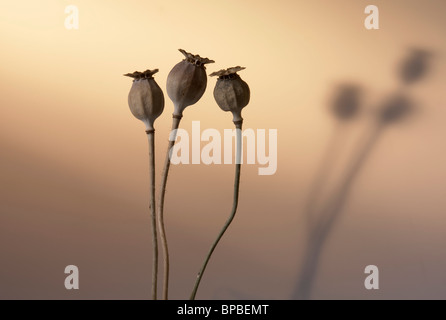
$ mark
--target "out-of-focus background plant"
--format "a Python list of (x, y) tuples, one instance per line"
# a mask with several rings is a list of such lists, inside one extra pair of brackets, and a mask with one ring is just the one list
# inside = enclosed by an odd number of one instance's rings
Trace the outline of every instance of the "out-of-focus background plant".
[[(333, 95), (345, 82), (356, 86), (362, 109), (347, 125), (339, 155), (325, 187), (332, 191), (344, 173), (369, 129), (374, 110), (405, 85), (415, 112), (403, 121), (388, 126), (376, 141), (355, 181), (341, 214), (324, 245), (310, 298), (446, 298), (445, 279), (446, 181), (445, 120), (446, 41), (444, 36), (446, 3), (441, 0), (400, 0), (375, 2), (380, 11), (380, 30), (365, 30), (364, 2), (347, 0), (281, 1), (199, 1), (193, 6), (183, 1), (131, 1), (122, 2), (74, 0), (79, 9), (79, 30), (67, 30), (64, 26), (64, 1), (1, 1), (0, 6), (0, 32), (2, 41), (0, 143), (1, 156), (0, 165), (0, 298), (146, 298), (150, 296), (151, 271), (150, 220), (147, 210), (148, 181), (147, 142), (127, 107), (129, 78), (115, 76), (147, 66), (160, 69), (155, 81), (164, 84), (173, 61), (179, 61), (178, 47), (211, 56), (221, 66), (240, 65), (250, 67), (243, 77), (254, 93), (244, 113), (245, 129), (278, 129), (278, 168), (274, 176), (258, 176), (258, 165), (244, 165), (237, 221), (228, 229), (195, 298), (291, 299), (302, 268), (309, 231), (305, 207), (327, 145), (336, 131), (331, 110)], [(224, 209), (232, 200), (233, 165), (196, 165), (172, 165), (169, 175), (175, 176), (175, 184), (168, 184), (166, 198), (180, 200), (166, 203), (171, 261), (169, 298), (187, 298), (202, 260), (229, 213)], [(189, 109), (180, 126), (191, 133), (192, 121), (199, 120), (202, 129), (213, 128), (222, 131), (233, 126), (215, 104), (211, 89), (206, 91), (197, 106)], [(430, 70), (418, 81), (404, 85), (398, 75), (403, 55), (413, 47), (434, 54), (428, 59)], [(157, 146), (164, 149), (171, 126), (173, 106), (169, 103), (156, 123)], [(364, 290), (364, 266), (376, 264), (381, 272), (381, 290)], [(65, 265), (76, 264), (80, 271), (80, 290), (66, 290), (63, 285)], [(156, 163), (163, 163), (164, 152), (156, 152)]]

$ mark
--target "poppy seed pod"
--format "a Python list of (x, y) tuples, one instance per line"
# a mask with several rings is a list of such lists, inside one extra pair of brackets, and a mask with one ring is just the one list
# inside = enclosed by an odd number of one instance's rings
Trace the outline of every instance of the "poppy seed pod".
[(153, 70), (148, 70), (141, 72), (135, 71), (134, 73), (130, 73), (123, 75), (134, 78), (133, 83), (128, 96), (128, 104), (133, 115), (138, 119), (144, 122), (147, 131), (155, 130), (153, 126), (154, 122), (162, 113), (164, 109), (164, 96), (161, 89), (152, 76), (158, 72), (158, 68)]
[(233, 119), (234, 123), (242, 121), (241, 112), (244, 107), (249, 103), (250, 97), (250, 90), (248, 84), (240, 78), (240, 76), (236, 73), (246, 68), (238, 66), (211, 73), (210, 76), (219, 76), (214, 90), (214, 97), (220, 108), (224, 111), (231, 111), (233, 115)]
[(185, 59), (174, 66), (167, 78), (167, 94), (174, 104), (174, 115), (181, 116), (185, 108), (196, 103), (201, 98), (205, 91), (207, 84), (207, 78), (205, 64), (215, 62), (207, 58), (202, 58), (198, 55), (191, 54), (182, 49), (178, 49), (185, 57)]

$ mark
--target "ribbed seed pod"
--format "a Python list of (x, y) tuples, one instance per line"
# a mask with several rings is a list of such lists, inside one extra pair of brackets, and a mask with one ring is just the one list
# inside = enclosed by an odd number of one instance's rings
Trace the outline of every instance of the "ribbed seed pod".
[(379, 119), (381, 123), (386, 124), (395, 122), (400, 121), (406, 117), (412, 112), (414, 107), (412, 102), (407, 95), (399, 93), (395, 93), (388, 97), (383, 103), (379, 110)]
[(162, 90), (153, 78), (153, 75), (158, 72), (158, 68), (153, 70), (148, 70), (141, 72), (136, 71), (133, 73), (124, 74), (126, 76), (134, 78), (133, 83), (128, 96), (128, 104), (133, 115), (138, 119), (144, 122), (146, 126), (146, 130), (154, 130), (153, 123), (162, 113), (164, 109), (164, 96)]
[(168, 75), (166, 87), (167, 87), (167, 94), (174, 104), (174, 116), (181, 116), (185, 108), (196, 103), (201, 98), (205, 91), (207, 84), (207, 78), (205, 64), (211, 63), (215, 62), (207, 58), (203, 58), (198, 55), (191, 54), (182, 49), (178, 50), (185, 56), (184, 60), (175, 65)]
[(236, 73), (246, 68), (238, 66), (211, 73), (210, 76), (219, 76), (214, 90), (214, 97), (220, 108), (224, 111), (231, 111), (233, 115), (233, 123), (242, 121), (241, 112), (244, 107), (249, 103), (250, 97), (250, 90), (248, 84), (240, 78), (240, 76)]

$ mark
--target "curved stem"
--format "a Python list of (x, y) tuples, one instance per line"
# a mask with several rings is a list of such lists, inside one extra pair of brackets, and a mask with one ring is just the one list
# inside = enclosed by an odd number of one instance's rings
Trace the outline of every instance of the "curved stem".
[(168, 299), (169, 265), (169, 257), (167, 239), (165, 231), (164, 222), (164, 201), (166, 189), (167, 181), (168, 174), (170, 166), (170, 159), (171, 151), (175, 143), (177, 132), (181, 118), (181, 116), (174, 115), (172, 120), (172, 130), (170, 134), (166, 157), (163, 171), (161, 184), (160, 195), (158, 203), (158, 226), (160, 234), (161, 244), (163, 252), (164, 260), (163, 288), (163, 299), (166, 300)]
[(196, 282), (190, 297), (190, 300), (194, 300), (200, 283), (204, 272), (211, 257), (217, 245), (227, 229), (231, 223), (235, 216), (238, 204), (240, 179), (241, 163), (242, 137), (241, 132), (242, 125), (242, 121), (235, 122), (236, 130), (236, 140), (237, 145), (236, 152), (236, 165), (234, 185), (233, 202), (231, 213), (228, 219), (218, 235), (216, 239), (211, 247), (199, 272), (197, 276)]
[(149, 130), (147, 131), (149, 150), (149, 160), (150, 192), (150, 210), (151, 218), (152, 240), (152, 247), (153, 245), (152, 254), (152, 299), (155, 300), (157, 299), (157, 292), (158, 258), (158, 244), (157, 239), (156, 218), (155, 195), (155, 143), (154, 130)]

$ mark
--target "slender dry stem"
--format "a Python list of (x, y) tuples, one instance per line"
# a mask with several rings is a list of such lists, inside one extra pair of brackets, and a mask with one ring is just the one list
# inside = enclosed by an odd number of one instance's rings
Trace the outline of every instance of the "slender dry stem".
[(190, 300), (194, 300), (200, 283), (204, 272), (211, 257), (216, 247), (220, 240), (223, 236), (226, 231), (234, 218), (237, 210), (239, 194), (241, 163), (242, 137), (241, 131), (242, 127), (242, 121), (235, 122), (236, 130), (236, 157), (235, 178), (234, 183), (233, 204), (231, 212), (229, 217), (211, 247), (199, 272), (192, 292), (190, 296)]
[(178, 127), (181, 120), (181, 116), (174, 115), (172, 121), (172, 129), (170, 134), (166, 157), (163, 171), (161, 184), (160, 191), (160, 195), (158, 203), (158, 226), (160, 234), (161, 244), (163, 252), (164, 259), (163, 290), (163, 299), (168, 300), (169, 269), (169, 257), (167, 239), (164, 224), (164, 203), (167, 181), (170, 164), (171, 163), (170, 158), (171, 151), (175, 143), (177, 132)]
[(157, 289), (158, 267), (158, 243), (157, 239), (156, 218), (155, 193), (155, 143), (154, 130), (149, 130), (147, 131), (149, 150), (149, 162), (150, 192), (150, 205), (149, 203), (151, 218), (152, 240), (152, 299), (155, 300), (157, 299)]

